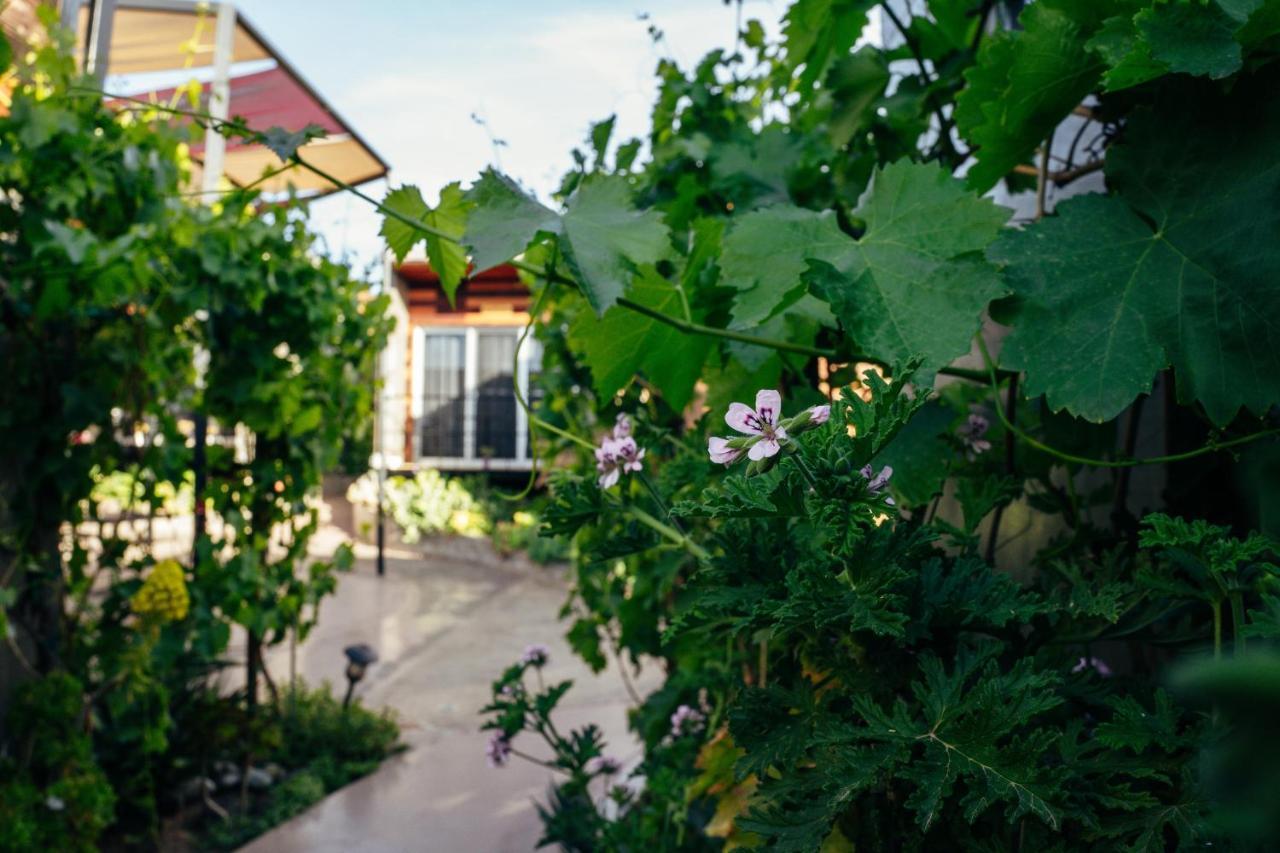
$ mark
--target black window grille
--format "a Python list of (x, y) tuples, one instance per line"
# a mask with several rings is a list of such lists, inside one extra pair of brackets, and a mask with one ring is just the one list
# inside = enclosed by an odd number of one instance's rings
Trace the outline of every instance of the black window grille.
[(512, 369), (516, 342), (515, 336), (510, 331), (494, 332), (481, 331), (477, 335), (475, 454), (477, 458), (516, 459), (516, 402), (514, 394)]
[(465, 337), (458, 334), (428, 334), (424, 336), (422, 417), (419, 423), (419, 452), (421, 456), (438, 457), (463, 457), (465, 444)]

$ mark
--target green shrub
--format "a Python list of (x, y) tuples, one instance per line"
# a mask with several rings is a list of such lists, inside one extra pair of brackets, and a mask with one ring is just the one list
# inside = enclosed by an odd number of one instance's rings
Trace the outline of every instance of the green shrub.
[(0, 762), (0, 851), (56, 850), (61, 851), (90, 851), (98, 849), (97, 840), (113, 819), (116, 799), (109, 781), (93, 759), (91, 740), (85, 729), (83, 709), (84, 693), (78, 680), (64, 673), (56, 673), (21, 686), (15, 694), (8, 720), (16, 757)]

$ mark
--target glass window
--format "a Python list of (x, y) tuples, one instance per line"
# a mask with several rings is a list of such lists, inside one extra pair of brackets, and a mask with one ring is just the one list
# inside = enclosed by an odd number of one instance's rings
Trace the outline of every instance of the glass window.
[(423, 456), (444, 457), (462, 457), (464, 453), (465, 407), (465, 337), (459, 334), (425, 334), (422, 361), (424, 373), (423, 382), (422, 416), (419, 422), (419, 454)]
[(510, 330), (482, 331), (477, 332), (475, 454), (476, 458), (516, 459), (516, 402), (514, 393), (512, 368), (517, 338)]

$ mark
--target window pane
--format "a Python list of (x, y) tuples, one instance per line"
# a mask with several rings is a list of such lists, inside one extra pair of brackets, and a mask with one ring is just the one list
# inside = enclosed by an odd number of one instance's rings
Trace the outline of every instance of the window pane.
[(515, 459), (516, 417), (516, 403), (513, 388), (512, 366), (515, 353), (516, 336), (509, 330), (498, 332), (479, 332), (477, 342), (476, 438), (475, 453), (478, 458)]
[(420, 456), (459, 457), (464, 456), (463, 433), (464, 428), (465, 354), (464, 338), (460, 335), (429, 335), (424, 335), (424, 351), (423, 355), (424, 375), (422, 409), (423, 415), (419, 422)]

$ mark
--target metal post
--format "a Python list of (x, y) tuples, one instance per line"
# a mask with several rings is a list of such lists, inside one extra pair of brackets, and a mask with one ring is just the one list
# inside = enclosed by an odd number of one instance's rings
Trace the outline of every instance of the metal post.
[[(233, 56), (236, 15), (233, 3), (218, 3), (216, 16), (213, 64), (214, 75), (211, 82), (207, 113), (215, 119), (223, 120), (229, 116), (229, 92), (230, 70)], [(206, 129), (202, 187), (204, 198), (209, 199), (218, 189), (223, 176), (226, 145), (226, 140), (217, 127), (212, 125)]]
[(85, 48), (85, 72), (93, 76), (100, 86), (104, 83), (108, 72), (110, 47), (117, 0), (92, 0), (89, 26)]
[(385, 576), (385, 522), (383, 505), (385, 497), (385, 453), (383, 442), (381, 392), (379, 386), (379, 374), (382, 352), (376, 352), (373, 359), (373, 381), (372, 385), (373, 401), (373, 445), (374, 455), (373, 462), (377, 470), (376, 519), (376, 570), (378, 576)]

